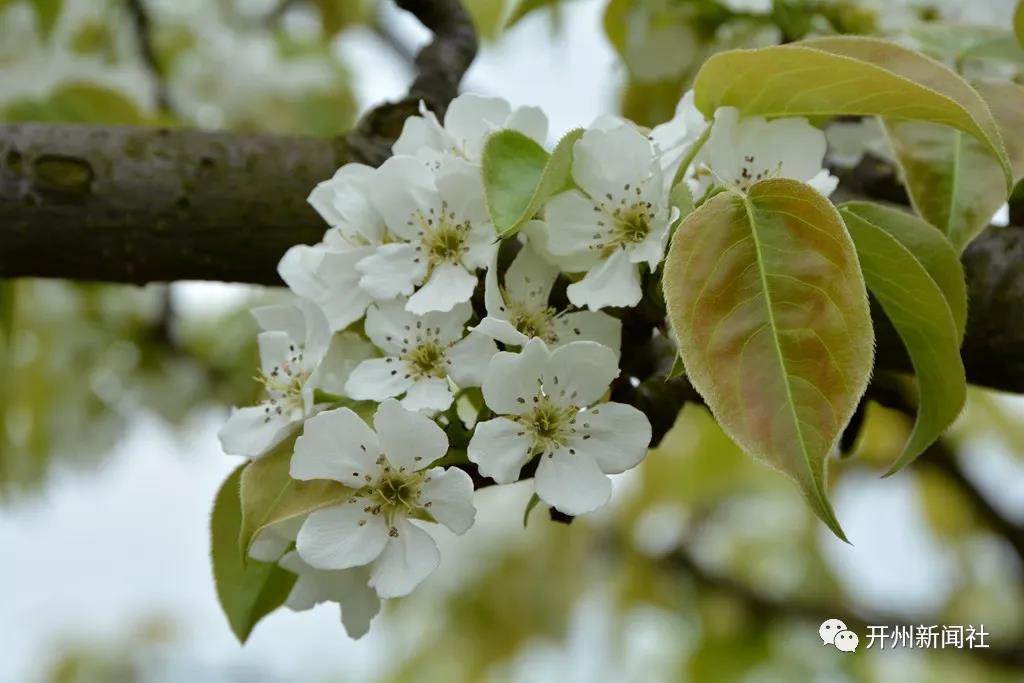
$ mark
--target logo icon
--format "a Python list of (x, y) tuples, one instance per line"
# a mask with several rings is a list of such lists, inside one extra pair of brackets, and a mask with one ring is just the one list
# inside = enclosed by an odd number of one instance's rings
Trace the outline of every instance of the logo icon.
[(859, 638), (856, 633), (849, 630), (844, 622), (838, 619), (833, 618), (825, 621), (819, 626), (819, 635), (824, 645), (833, 645), (839, 650), (845, 652), (854, 652), (858, 646), (859, 642)]

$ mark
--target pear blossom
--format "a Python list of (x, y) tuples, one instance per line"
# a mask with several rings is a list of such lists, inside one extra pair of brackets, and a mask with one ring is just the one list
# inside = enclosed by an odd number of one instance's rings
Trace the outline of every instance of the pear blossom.
[(489, 361), (497, 351), (494, 341), (487, 336), (474, 332), (466, 333), (466, 324), (472, 314), (472, 307), (467, 303), (459, 304), (449, 312), (431, 312), (419, 317), (408, 312), (402, 299), (374, 304), (368, 309), (364, 327), (367, 335), (376, 346), (384, 352), (384, 357), (364, 360), (350, 372), (344, 392), (353, 399), (381, 401), (388, 398), (403, 396), (402, 405), (411, 410), (446, 410), (453, 402), (452, 383), (461, 388), (480, 386)]
[(713, 126), (709, 137), (697, 156), (697, 161), (704, 166), (704, 172), (698, 171), (696, 195), (700, 196), (717, 181), (744, 192), (754, 183), (764, 178), (781, 177), (803, 181), (825, 196), (830, 195), (838, 185), (838, 179), (822, 167), (827, 147), (825, 134), (802, 117), (782, 118), (769, 121), (762, 117), (740, 118), (738, 110), (733, 107), (723, 107), (716, 110)]
[(252, 313), (264, 331), (257, 336), (261, 364), (259, 379), (265, 387), (265, 398), (255, 406), (234, 409), (218, 435), (225, 453), (257, 458), (265, 454), (281, 442), (315, 411), (314, 394), (322, 374), (321, 363), (332, 340), (326, 319), (317, 306), (301, 298), (296, 305), (276, 305), (254, 309)]
[(456, 157), (478, 165), (486, 139), (492, 132), (503, 129), (512, 129), (523, 133), (543, 145), (547, 138), (548, 122), (544, 112), (536, 107), (528, 106), (513, 108), (506, 100), (496, 97), (487, 97), (469, 93), (456, 97), (448, 106), (442, 127), (435, 115), (420, 101), (421, 116), (407, 117), (400, 136), (392, 147), (395, 155), (425, 156), (439, 164), (447, 157)]
[(651, 141), (631, 124), (622, 122), (615, 126), (588, 130), (574, 145), (572, 176), (579, 189), (568, 190), (551, 199), (545, 210), (546, 231), (532, 230), (529, 234), (565, 269), (579, 270), (585, 264), (587, 271), (583, 278), (568, 287), (567, 296), (574, 305), (595, 310), (608, 306), (635, 306), (642, 298), (641, 281), (637, 265), (645, 261), (652, 272), (663, 258), (670, 225), (678, 216), (678, 210), (669, 208), (659, 158)]
[(381, 601), (375, 591), (368, 585), (369, 571), (364, 566), (340, 570), (319, 570), (306, 563), (296, 551), (290, 551), (280, 559), (279, 566), (297, 575), (297, 579), (285, 602), (285, 606), (294, 611), (306, 611), (323, 602), (338, 602), (344, 628), (350, 637), (357, 640), (368, 632), (372, 620), (380, 611)]
[(404, 409), (395, 399), (383, 401), (374, 416), (374, 430), (348, 407), (325, 411), (308, 420), (296, 444), (290, 471), (292, 478), (302, 480), (327, 479), (337, 481), (354, 490), (345, 503), (311, 512), (297, 535), (296, 548), (302, 560), (318, 570), (340, 570), (365, 566), (369, 569), (368, 583), (383, 598), (407, 595), (432, 572), (440, 560), (436, 542), (419, 524), (433, 522), (442, 524), (458, 535), (467, 531), (474, 524), (473, 483), (466, 473), (456, 468), (428, 467), (448, 451), (448, 438), (440, 427), (424, 415)]
[(589, 512), (607, 503), (612, 488), (607, 474), (623, 472), (637, 465), (645, 456), (653, 432), (645, 415), (630, 405), (601, 401), (612, 379), (618, 374), (617, 359), (611, 349), (591, 341), (574, 341), (551, 352), (541, 339), (533, 339), (517, 354), (499, 351), (491, 362), (483, 386), (484, 401), (499, 417), (478, 424), (468, 447), (468, 458), (479, 466), (480, 473), (504, 484), (518, 480), (522, 466), (539, 456), (534, 485), (539, 498), (564, 513), (575, 515)]
[(548, 303), (550, 294), (560, 269), (541, 258), (529, 244), (523, 246), (504, 274), (504, 286), (499, 285), (497, 269), (494, 265), (488, 269), (485, 284), (485, 301), (487, 316), (473, 329), (508, 345), (522, 346), (533, 337), (541, 338), (553, 348), (578, 339), (598, 342), (618, 353), (621, 339), (621, 321), (599, 311), (558, 311)]
[(391, 157), (382, 165), (371, 191), (371, 197), (393, 240), (376, 248), (373, 254), (359, 261), (356, 267), (360, 274), (359, 287), (379, 301), (407, 295), (406, 309), (420, 315), (432, 311), (450, 311), (455, 305), (470, 300), (477, 283), (476, 271), (487, 266), (496, 247), (495, 232), (486, 208), (482, 179), (479, 169), (457, 159), (450, 160), (441, 170), (433, 171), (421, 160), (407, 156)]
[(371, 254), (386, 238), (387, 232), (382, 218), (368, 199), (368, 191), (375, 181), (376, 169), (355, 163), (342, 166), (330, 180), (319, 183), (307, 199), (330, 226), (322, 242), (314, 246), (298, 245), (291, 247), (282, 258), (278, 266), (280, 276), (292, 291), (315, 302), (324, 312), (333, 331), (342, 330), (363, 316), (367, 307), (373, 300), (371, 294), (358, 286), (361, 276), (355, 265)]
[(663, 180), (665, 184), (663, 189), (667, 192), (683, 159), (703, 132), (708, 124), (703, 115), (696, 107), (694, 101), (694, 91), (691, 89), (685, 93), (678, 103), (673, 118), (653, 128), (649, 136), (658, 153), (661, 167)]

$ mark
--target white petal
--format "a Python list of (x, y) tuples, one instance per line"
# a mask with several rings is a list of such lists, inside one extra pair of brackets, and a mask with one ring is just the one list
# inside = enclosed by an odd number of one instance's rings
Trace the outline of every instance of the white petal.
[(607, 306), (630, 307), (637, 305), (643, 296), (637, 266), (630, 261), (628, 252), (618, 248), (612, 255), (602, 261), (585, 275), (583, 279), (567, 287), (567, 297), (577, 307), (586, 307), (594, 311)]
[(369, 292), (365, 291), (358, 286), (362, 276), (356, 266), (361, 260), (375, 253), (372, 247), (365, 247), (346, 251), (329, 251), (324, 254), (317, 271), (317, 275), (324, 284), (324, 290), (315, 300), (321, 307), (329, 322), (332, 331), (341, 331), (364, 315), (367, 307), (373, 299)]
[(610, 474), (623, 472), (636, 466), (645, 457), (651, 438), (651, 426), (646, 416), (634, 407), (618, 403), (603, 403), (577, 415), (577, 430), (566, 446), (595, 459), (603, 473)]
[(365, 486), (367, 476), (375, 477), (378, 469), (376, 461), (381, 452), (377, 436), (359, 416), (347, 407), (323, 412), (306, 421), (302, 435), (297, 439), (290, 467), (290, 477), (300, 480), (327, 479), (334, 480), (355, 488)]
[(619, 373), (617, 355), (609, 348), (594, 342), (584, 341), (575, 341), (561, 347), (552, 352), (543, 375), (544, 388), (554, 401), (564, 405), (587, 406), (598, 400), (607, 390), (611, 382)]
[(319, 365), (327, 351), (332, 337), (330, 326), (322, 310), (313, 302), (307, 299), (299, 298), (298, 305), (301, 310), (305, 328), (304, 335), (301, 339), (303, 345), (302, 354), (302, 364), (305, 369), (312, 370)]
[(495, 250), (487, 269), (485, 276), (485, 289), (484, 294), (485, 308), (489, 316), (502, 320), (507, 319), (506, 310), (506, 302), (503, 296), (498, 280), (497, 257), (497, 251)]
[(380, 611), (381, 601), (376, 592), (368, 585), (369, 575), (368, 571), (361, 569), (350, 569), (346, 573), (359, 572), (354, 576), (350, 576), (345, 579), (349, 586), (339, 586), (334, 590), (339, 593), (343, 591), (343, 597), (335, 598), (340, 606), (342, 622), (347, 634), (354, 639), (359, 639), (369, 631), (371, 621)]
[(416, 379), (407, 391), (401, 402), (402, 407), (412, 411), (440, 411), (447, 410), (451, 405), (454, 399), (449, 382), (446, 378), (430, 377)]
[(366, 501), (357, 500), (353, 503), (347, 503), (318, 510), (310, 514), (297, 536), (296, 547), (303, 560), (317, 569), (343, 569), (367, 564), (378, 558), (388, 541), (388, 530), (382, 515), (365, 513)]
[(405, 310), (404, 301), (396, 300), (376, 303), (368, 308), (364, 325), (364, 329), (367, 335), (376, 346), (389, 354), (398, 355), (407, 347), (414, 337), (412, 330), (416, 323), (416, 317)]
[(287, 333), (280, 331), (261, 332), (257, 337), (262, 372), (269, 374), (277, 367), (290, 361), (295, 349), (295, 342)]
[(821, 194), (826, 197), (830, 196), (838, 186), (840, 180), (831, 174), (827, 169), (823, 169), (805, 182)]
[(450, 103), (445, 115), (444, 128), (454, 139), (469, 160), (479, 160), (486, 137), (494, 130), (500, 128), (509, 117), (511, 110), (509, 103), (501, 98), (480, 96), (470, 93), (458, 96)]
[(433, 311), (449, 311), (458, 304), (469, 301), (477, 284), (477, 278), (461, 265), (452, 263), (444, 263), (434, 269), (422, 287), (411, 296), (406, 303), (406, 310), (418, 315)]
[(506, 320), (488, 316), (483, 319), (479, 324), (472, 328), (474, 332), (490, 337), (505, 344), (515, 346), (522, 346), (530, 339), (520, 332), (510, 323)]
[(400, 597), (409, 593), (426, 578), (439, 564), (440, 554), (433, 538), (424, 530), (404, 519), (396, 519), (393, 529), (397, 536), (389, 537), (385, 549), (373, 564), (371, 570), (370, 585), (374, 587), (381, 598)]
[[(554, 256), (569, 255), (597, 251), (593, 247), (604, 242), (602, 235), (611, 219), (602, 213), (596, 212), (594, 203), (577, 190), (570, 190), (559, 194), (550, 200), (545, 209), (545, 218), (548, 226), (547, 247)], [(606, 222), (606, 226), (599, 226), (598, 221)]]
[(581, 453), (570, 455), (567, 451), (561, 450), (553, 454), (542, 456), (535, 477), (536, 493), (542, 500), (565, 514), (578, 515), (592, 511), (604, 505), (609, 500), (611, 492), (611, 482), (601, 471), (596, 462), (590, 457)]
[(412, 386), (413, 380), (405, 363), (396, 357), (376, 358), (363, 361), (352, 370), (345, 384), (345, 393), (353, 399), (379, 401), (401, 395)]
[(443, 524), (456, 534), (462, 534), (472, 527), (475, 517), (475, 508), (473, 504), (473, 483), (468, 474), (460, 469), (452, 467), (446, 469), (438, 467), (427, 472), (428, 479), (420, 488), (419, 502), (435, 520)]
[(443, 430), (434, 422), (423, 414), (405, 409), (396, 401), (390, 400), (382, 403), (374, 416), (374, 422), (384, 454), (392, 465), (411, 471), (422, 469), (445, 454), (448, 449), (448, 440)]
[(311, 382), (315, 381), (315, 386), (327, 392), (337, 394), (345, 394), (345, 384), (352, 370), (361, 362), (368, 359), (377, 357), (377, 350), (375, 346), (361, 335), (353, 331), (344, 331), (334, 335), (325, 357)]
[(305, 321), (302, 309), (295, 303), (263, 306), (253, 308), (250, 312), (262, 330), (268, 332), (284, 332), (289, 338), (301, 343), (305, 337)]
[(497, 352), (497, 348), (492, 338), (476, 332), (469, 334), (463, 339), (449, 348), (446, 353), (446, 357), (450, 364), (448, 374), (460, 388), (481, 386), (484, 380), (489, 362)]
[(390, 232), (406, 240), (418, 241), (419, 224), (416, 218), (417, 214), (428, 215), (430, 210), (438, 211), (440, 207), (440, 198), (435, 185), (435, 176), (422, 159), (409, 156), (393, 156), (384, 162), (379, 169), (376, 180), (370, 188), (370, 196), (374, 206), (384, 220)]
[[(585, 245), (578, 251), (579, 243), (567, 244), (564, 248), (570, 249), (572, 253), (564, 254), (556, 254), (550, 247), (551, 232), (548, 221), (532, 220), (523, 227), (521, 234), (526, 235), (529, 243), (544, 260), (558, 267), (564, 272), (574, 273), (583, 272), (592, 267), (599, 259), (599, 254), (594, 250), (588, 249)], [(584, 236), (588, 239), (592, 238), (593, 233)]]
[(664, 207), (658, 210), (657, 214), (650, 224), (649, 232), (643, 241), (628, 248), (630, 261), (634, 263), (647, 263), (650, 270), (654, 272), (664, 257), (670, 226), (679, 216), (679, 209), (674, 207), (670, 210)]
[(357, 265), (357, 269), (361, 275), (358, 286), (375, 299), (388, 299), (412, 293), (416, 284), (420, 283), (426, 275), (426, 264), (424, 259), (420, 258), (413, 243), (392, 243), (380, 246), (370, 255), (362, 259)]
[(422, 329), (434, 329), (436, 340), (441, 344), (450, 345), (461, 339), (465, 333), (465, 326), (473, 312), (471, 304), (467, 301), (457, 305), (449, 311), (434, 311), (424, 314), (420, 319)]
[(279, 414), (271, 407), (268, 412), (269, 405), (260, 405), (233, 409), (231, 415), (218, 432), (218, 437), (225, 453), (233, 455), (242, 455), (253, 458), (264, 455), (284, 440), (297, 426), (289, 413)]
[(573, 341), (593, 341), (609, 348), (618, 355), (620, 350), (621, 342), (621, 321), (602, 312), (584, 311), (561, 314), (554, 321), (555, 328), (558, 339), (555, 346), (562, 346)]
[(303, 561), (296, 551), (292, 551), (282, 558), (279, 565), (298, 576), (297, 580), (286, 601), (286, 606), (295, 611), (309, 610), (317, 604), (330, 601), (338, 603), (341, 610), (341, 619), (348, 635), (353, 638), (359, 638), (367, 632), (372, 618), (379, 612), (380, 600), (376, 594), (368, 585), (369, 573), (365, 566), (342, 570), (318, 570)]
[(545, 261), (528, 245), (524, 245), (506, 271), (504, 280), (507, 294), (510, 300), (535, 308), (546, 306), (552, 288), (559, 274), (558, 269)]
[(540, 339), (533, 339), (524, 346), (520, 353), (500, 352), (493, 357), (488, 367), (482, 387), (483, 396), (487, 405), (498, 414), (508, 414), (519, 415), (528, 412), (531, 399), (538, 394), (542, 374), (548, 363), (549, 353), (545, 344)]
[(408, 117), (405, 121), (400, 135), (392, 147), (394, 155), (415, 155), (425, 148), (440, 150), (447, 148), (446, 142), (436, 118), (432, 112), (427, 112), (429, 118), (417, 116)]
[(480, 474), (493, 479), (500, 484), (512, 483), (519, 479), (521, 469), (530, 458), (532, 438), (520, 424), (507, 418), (500, 417), (477, 424), (468, 447), (468, 458), (478, 465)]
[(490, 226), (485, 235), (492, 243), (496, 236), (489, 221), (482, 175), (479, 166), (457, 159), (452, 159), (447, 161), (437, 175), (435, 183), (440, 197), (445, 203), (448, 212), (455, 215), (448, 218), (456, 223), (467, 221), (471, 224), (474, 232), (479, 232), (479, 228), (485, 225)]
[(515, 109), (505, 122), (505, 127), (521, 132), (542, 145), (546, 145), (548, 129), (548, 120), (542, 109), (532, 106), (523, 106)]
[(609, 193), (617, 200), (623, 193), (625, 183), (636, 184), (646, 180), (657, 165), (651, 142), (632, 125), (624, 123), (608, 130), (588, 130), (574, 145), (573, 177), (580, 188), (594, 199), (604, 200)]
[(295, 245), (287, 250), (278, 263), (277, 271), (283, 281), (295, 294), (315, 300), (322, 296), (324, 289), (324, 285), (318, 278), (316, 274), (326, 250), (323, 246)]

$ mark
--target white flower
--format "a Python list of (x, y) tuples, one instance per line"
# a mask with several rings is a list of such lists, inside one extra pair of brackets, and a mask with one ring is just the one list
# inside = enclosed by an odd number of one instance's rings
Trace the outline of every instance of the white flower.
[(403, 395), (402, 405), (411, 410), (446, 410), (453, 401), (451, 382), (462, 388), (481, 385), (489, 361), (497, 350), (493, 340), (481, 334), (465, 332), (465, 326), (473, 311), (468, 303), (459, 304), (449, 312), (432, 312), (418, 317), (405, 310), (404, 300), (398, 299), (373, 305), (368, 309), (365, 324), (366, 335), (387, 355), (361, 362), (350, 374), (345, 386), (346, 393), (353, 399), (378, 401)]
[(435, 115), (420, 102), (421, 117), (407, 117), (400, 136), (393, 146), (393, 154), (423, 156), (436, 161), (448, 156), (454, 156), (478, 165), (486, 139), (494, 130), (513, 129), (523, 133), (544, 146), (549, 122), (543, 112), (538, 107), (520, 107), (513, 109), (506, 100), (467, 93), (457, 97), (448, 105), (443, 127), (438, 121)]
[(537, 496), (564, 513), (576, 515), (594, 510), (607, 502), (612, 489), (607, 474), (623, 472), (637, 465), (645, 456), (651, 437), (651, 427), (645, 415), (631, 406), (613, 402), (599, 403), (613, 378), (618, 374), (615, 353), (599, 344), (585, 341), (572, 342), (552, 352), (539, 339), (533, 339), (517, 354), (499, 352), (491, 362), (483, 386), (484, 402), (500, 417), (478, 424), (468, 447), (469, 458), (478, 465), (481, 473), (502, 484), (517, 481), (522, 467), (535, 456), (540, 458), (535, 477)]
[(341, 330), (362, 317), (373, 297), (359, 286), (361, 275), (355, 267), (358, 262), (374, 253), (376, 247), (387, 238), (383, 220), (369, 201), (368, 193), (375, 180), (376, 170), (360, 164), (347, 164), (339, 169), (332, 178), (317, 185), (307, 199), (330, 226), (322, 242), (314, 246), (296, 245), (286, 252), (278, 266), (279, 275), (295, 293), (316, 302), (325, 313), (332, 330)]
[(533, 337), (541, 338), (553, 349), (575, 340), (588, 340), (603, 344), (618, 354), (621, 336), (621, 322), (605, 313), (590, 311), (558, 311), (548, 304), (550, 293), (559, 273), (558, 268), (545, 261), (528, 244), (523, 246), (504, 274), (504, 287), (499, 286), (497, 269), (493, 264), (487, 273), (485, 287), (485, 302), (488, 315), (473, 329), (509, 345), (522, 346)]
[(662, 260), (670, 226), (679, 213), (667, 206), (659, 160), (651, 141), (630, 124), (624, 122), (614, 127), (588, 130), (574, 145), (573, 178), (581, 190), (570, 190), (552, 198), (545, 209), (546, 233), (528, 227), (530, 237), (551, 255), (563, 268), (575, 270), (589, 261), (588, 270), (584, 278), (568, 287), (567, 296), (574, 305), (595, 310), (607, 306), (635, 306), (642, 298), (640, 274), (636, 264), (646, 262), (652, 272)]
[(658, 153), (666, 192), (671, 189), (668, 185), (672, 183), (679, 166), (687, 153), (708, 124), (703, 115), (694, 105), (694, 91), (689, 89), (679, 101), (672, 119), (653, 128), (650, 137)]
[(419, 314), (434, 311), (450, 311), (456, 304), (470, 300), (477, 283), (476, 270), (487, 266), (495, 249), (496, 236), (486, 208), (480, 170), (461, 160), (450, 160), (435, 174), (419, 159), (403, 156), (391, 158), (382, 165), (371, 192), (374, 203), (385, 222), (394, 241), (381, 246), (356, 265), (361, 277), (358, 286), (378, 300), (411, 295), (406, 304), (407, 310)]
[(314, 412), (314, 391), (320, 379), (320, 366), (331, 340), (327, 322), (319, 308), (310, 302), (300, 299), (297, 305), (266, 306), (251, 311), (264, 331), (257, 337), (261, 361), (260, 378), (266, 389), (266, 398), (256, 406), (234, 409), (218, 435), (225, 453), (255, 458), (265, 454), (292, 432), (303, 420)]
[(323, 602), (335, 602), (339, 605), (342, 622), (349, 636), (357, 640), (367, 633), (372, 620), (380, 610), (381, 599), (368, 584), (369, 572), (364, 566), (341, 570), (319, 570), (306, 563), (296, 551), (290, 551), (279, 562), (281, 567), (297, 575), (297, 579), (285, 602), (286, 607), (294, 611), (306, 611)]
[(439, 551), (432, 537), (412, 520), (440, 523), (459, 535), (471, 528), (476, 513), (472, 501), (473, 485), (467, 473), (455, 468), (425, 468), (448, 452), (448, 440), (442, 429), (424, 415), (403, 409), (394, 399), (382, 402), (374, 418), (375, 431), (347, 407), (324, 412), (307, 421), (303, 435), (297, 440), (291, 464), (291, 477), (301, 480), (326, 479), (337, 481), (354, 490), (348, 502), (312, 512), (297, 535), (296, 547), (303, 560), (317, 569), (336, 570), (369, 565), (369, 583), (383, 599), (408, 594), (435, 569), (439, 561)]
[(722, 107), (715, 111), (715, 118), (709, 138), (698, 154), (697, 160), (710, 169), (711, 174), (697, 172), (699, 177), (696, 196), (701, 196), (713, 184), (716, 177), (728, 186), (745, 192), (755, 181), (776, 176), (804, 181), (825, 196), (831, 195), (839, 181), (822, 167), (827, 147), (825, 134), (801, 117), (785, 118), (768, 121), (762, 117), (740, 118), (738, 110), (732, 107)]

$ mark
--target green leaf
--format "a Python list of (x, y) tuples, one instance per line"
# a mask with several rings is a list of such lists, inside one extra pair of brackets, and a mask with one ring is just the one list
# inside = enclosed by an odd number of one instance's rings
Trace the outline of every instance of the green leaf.
[(560, 0), (519, 0), (514, 5), (505, 23), (505, 29), (509, 28), (516, 24), (523, 18), (534, 11), (545, 8), (555, 8)]
[(733, 50), (714, 55), (705, 62), (695, 80), (695, 103), (709, 118), (717, 107), (734, 106), (744, 115), (779, 116), (876, 115), (899, 120), (924, 121), (953, 127), (977, 138), (999, 162), (1007, 189), (1012, 189), (1010, 164), (996, 124), (981, 96), (953, 71), (931, 58), (889, 42), (865, 37), (841, 36), (814, 39), (797, 43), (747, 50)]
[(1019, 0), (1013, 18), (1013, 29), (1019, 43), (1024, 47), (1024, 0)]
[(337, 482), (329, 480), (300, 481), (291, 478), (289, 471), (295, 438), (291, 438), (276, 448), (272, 453), (251, 462), (241, 475), (240, 489), (242, 518), (237, 543), (242, 556), (247, 559), (248, 551), (252, 543), (261, 531), (276, 524), (304, 516), (318, 509), (344, 502), (351, 494), (351, 490)]
[(826, 494), (826, 456), (832, 451), (866, 387), (872, 364), (873, 338), (867, 295), (853, 244), (837, 211), (826, 199), (804, 183), (788, 179), (770, 179), (755, 183), (746, 196), (731, 190), (712, 197), (688, 216), (677, 229), (666, 261), (664, 285), (668, 313), (689, 378), (731, 438), (749, 454), (783, 471), (797, 482), (814, 511), (840, 539), (846, 540)]
[(940, 289), (950, 308), (957, 334), (957, 345), (963, 340), (967, 316), (967, 296), (964, 272), (958, 254), (949, 241), (929, 224), (919, 218), (899, 209), (870, 202), (853, 201), (842, 204), (840, 208), (843, 215), (853, 213), (860, 219), (880, 226), (900, 242), (901, 246), (910, 251)]
[[(1003, 170), (981, 143), (957, 130), (929, 123), (898, 121), (886, 121), (886, 129), (901, 168), (904, 182), (914, 208), (922, 217), (945, 233), (956, 248), (961, 251), (988, 225), (994, 212), (1006, 201), (1008, 195), (1001, 182)], [(1008, 83), (978, 83), (977, 88), (989, 104), (1007, 151), (1014, 180), (1020, 179), (1024, 168), (1024, 88)]]
[(41, 37), (44, 41), (48, 39), (52, 32), (62, 11), (63, 0), (31, 0), (31, 7), (35, 14)]
[[(917, 377), (919, 399), (917, 415), (912, 432), (900, 455), (885, 476), (896, 473), (920, 455), (958, 416), (966, 399), (966, 378), (959, 352), (961, 334), (946, 292), (933, 275), (939, 269), (934, 238), (942, 239), (930, 225), (898, 210), (868, 203), (850, 203), (839, 208), (854, 241), (868, 288), (879, 302), (906, 347)], [(955, 295), (963, 301), (963, 272), (952, 246), (947, 244), (943, 254), (942, 279), (960, 282), (960, 291)]]
[(688, 185), (683, 180), (674, 185), (670, 192), (669, 198), (671, 206), (676, 207), (679, 211), (680, 220), (684, 218), (692, 212), (695, 207), (693, 197)]
[(232, 630), (240, 642), (244, 643), (254, 627), (262, 618), (283, 604), (297, 577), (274, 564), (254, 561), (245, 562), (237, 544), (242, 518), (239, 490), (244, 465), (236, 469), (223, 484), (215, 499), (211, 520), (211, 557), (218, 598)]
[(672, 378), (685, 376), (686, 372), (684, 363), (680, 355), (678, 353), (674, 359), (673, 364), (666, 379), (667, 380)]
[(485, 145), (483, 153), (483, 172), (488, 209), (498, 235), (503, 238), (514, 234), (536, 214), (546, 200), (566, 187), (571, 180), (572, 146), (583, 135), (583, 129), (574, 129), (563, 137), (550, 155), (534, 140), (516, 130), (502, 130), (491, 135)]
[(524, 510), (523, 519), (523, 528), (527, 527), (530, 515), (533, 510), (540, 501), (539, 497), (535, 492), (529, 500)]

